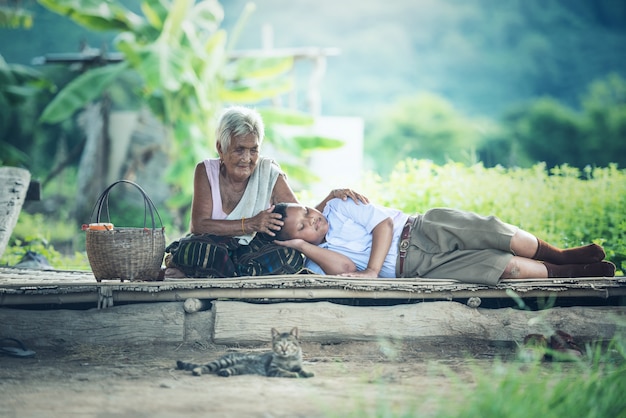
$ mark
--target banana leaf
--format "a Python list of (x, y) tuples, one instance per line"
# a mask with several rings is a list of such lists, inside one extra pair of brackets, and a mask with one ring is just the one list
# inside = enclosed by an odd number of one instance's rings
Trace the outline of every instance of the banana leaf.
[(243, 83), (239, 83), (235, 85), (220, 89), (219, 93), (219, 97), (223, 102), (246, 103), (255, 103), (272, 97), (276, 97), (289, 92), (293, 90), (294, 84), (292, 79), (283, 79), (274, 82), (262, 83), (255, 85), (246, 85)]
[(66, 85), (48, 105), (44, 110), (39, 120), (42, 123), (57, 123), (65, 120), (69, 118), (77, 111), (93, 100), (97, 99), (110, 84), (118, 77), (121, 72), (127, 70), (128, 66), (126, 63), (120, 63), (98, 68), (85, 72)]
[(304, 153), (308, 150), (314, 151), (319, 150), (327, 150), (339, 148), (344, 145), (344, 141), (337, 139), (327, 137), (313, 135), (309, 136), (294, 136), (292, 139)]
[(272, 125), (276, 124), (294, 126), (311, 126), (314, 122), (314, 118), (309, 114), (302, 112), (293, 110), (272, 108), (264, 108), (262, 109), (258, 109), (266, 125)]
[(67, 16), (79, 24), (89, 29), (103, 31), (116, 31), (135, 30), (144, 24), (144, 20), (139, 16), (120, 6), (120, 4), (105, 0), (37, 0), (39, 4), (63, 16)]

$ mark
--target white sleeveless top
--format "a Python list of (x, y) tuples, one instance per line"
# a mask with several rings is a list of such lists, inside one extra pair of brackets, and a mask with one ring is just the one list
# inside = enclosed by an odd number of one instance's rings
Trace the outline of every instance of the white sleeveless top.
[[(240, 201), (230, 214), (226, 214), (223, 210), (223, 204), (219, 188), (219, 159), (208, 159), (204, 160), (205, 167), (212, 192), (213, 206), (212, 219), (240, 219), (244, 217), (249, 218), (270, 207), (272, 192), (278, 176), (283, 173), (277, 163), (270, 158), (260, 157), (258, 161), (257, 166), (249, 179), (248, 184)], [(240, 244), (247, 245), (254, 237), (256, 233), (238, 236)]]
[(212, 159), (208, 159), (204, 160), (205, 167), (209, 183), (211, 185), (213, 206), (212, 218), (222, 220), (229, 216), (223, 210), (222, 201), (219, 186), (219, 168), (220, 166), (219, 159), (216, 158)]

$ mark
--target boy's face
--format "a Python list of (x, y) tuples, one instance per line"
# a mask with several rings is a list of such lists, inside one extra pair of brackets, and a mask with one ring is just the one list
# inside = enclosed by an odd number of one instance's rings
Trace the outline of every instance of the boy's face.
[(310, 243), (317, 245), (322, 243), (328, 230), (328, 222), (321, 212), (313, 208), (300, 205), (290, 205), (286, 210), (287, 217), (283, 218), (284, 224), (281, 230), (281, 234), (288, 239), (302, 239)]

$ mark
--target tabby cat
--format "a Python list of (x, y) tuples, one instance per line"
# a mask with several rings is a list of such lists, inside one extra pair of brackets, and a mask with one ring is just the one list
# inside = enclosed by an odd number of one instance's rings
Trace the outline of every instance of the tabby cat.
[(285, 377), (294, 378), (301, 377), (306, 378), (313, 377), (314, 373), (306, 371), (302, 368), (302, 352), (298, 336), (298, 330), (296, 326), (289, 332), (279, 333), (275, 328), (271, 328), (272, 342), (272, 351), (260, 354), (240, 353), (230, 353), (206, 364), (202, 365), (177, 360), (177, 369), (192, 371), (193, 375), (199, 376), (205, 373), (215, 373), (220, 376), (227, 377), (235, 375), (254, 374), (271, 377)]

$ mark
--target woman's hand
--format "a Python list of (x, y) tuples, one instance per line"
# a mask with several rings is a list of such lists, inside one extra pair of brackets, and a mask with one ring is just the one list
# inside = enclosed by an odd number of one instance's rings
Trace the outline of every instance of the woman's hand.
[(365, 196), (353, 190), (348, 188), (342, 189), (335, 189), (331, 191), (329, 195), (333, 198), (338, 198), (343, 200), (347, 200), (347, 198), (351, 198), (355, 203), (359, 204), (360, 201), (365, 204), (369, 204), (369, 199)]
[(275, 236), (275, 231), (279, 231), (285, 223), (282, 220), (282, 215), (278, 213), (273, 213), (274, 205), (271, 206), (271, 207), (244, 221), (244, 228), (246, 233), (250, 233), (254, 231), (261, 233), (265, 233), (271, 236)]
[(335, 189), (331, 190), (327, 197), (315, 207), (315, 208), (322, 213), (328, 201), (332, 200), (334, 198), (338, 198), (344, 200), (344, 201), (350, 198), (357, 204), (360, 202), (364, 204), (369, 204), (369, 199), (365, 196), (353, 190), (348, 188), (342, 189)]

